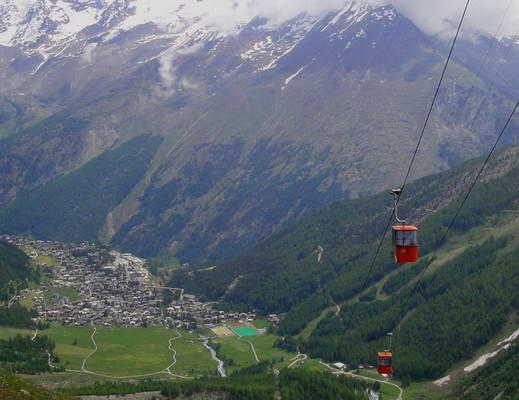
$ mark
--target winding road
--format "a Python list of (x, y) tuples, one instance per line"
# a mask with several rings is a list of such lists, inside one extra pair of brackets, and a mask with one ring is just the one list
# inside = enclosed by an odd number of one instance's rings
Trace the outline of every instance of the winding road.
[(308, 358), (308, 356), (299, 352), (298, 353), (298, 354), (290, 360), (291, 362), (288, 366), (287, 368), (292, 368), (299, 363), (301, 363), (305, 362)]
[(398, 389), (399, 393), (399, 394), (396, 400), (403, 400), (403, 390), (401, 387), (394, 383), (384, 380), (372, 378), (360, 375), (345, 371), (340, 371), (321, 361), (319, 361), (322, 365), (327, 367), (328, 368), (333, 371), (334, 374), (339, 375), (345, 375), (353, 377), (359, 379), (377, 382), (389, 385), (394, 387)]

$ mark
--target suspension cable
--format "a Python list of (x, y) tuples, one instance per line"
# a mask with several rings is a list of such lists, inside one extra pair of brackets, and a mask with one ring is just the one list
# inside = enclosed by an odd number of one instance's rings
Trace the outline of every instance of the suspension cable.
[(435, 92), (424, 123), (412, 158), (407, 172), (403, 183), (401, 187), (401, 191), (403, 192), (406, 186), (413, 166), (416, 158), (426, 130), (435, 105), (440, 90), (450, 61), (457, 41), (469, 6), (471, 0), (467, 0), (463, 12), (462, 16), (458, 25), (456, 33), (451, 47), (438, 84)]
[[(475, 187), (483, 173), (487, 165), (500, 142), (504, 134), (508, 128), (519, 106), (519, 101), (518, 101), (512, 111), (489, 153), (474, 179), (461, 203), (458, 208), (455, 214), (441, 238), (439, 242), (437, 248), (441, 247), (444, 243), (453, 227), (463, 208)], [(433, 257), (431, 257), (421, 273), (420, 276), (413, 289), (411, 295), (416, 291), (427, 271), (433, 261)]]
[[(403, 193), (415, 161), (432, 113), (448, 67), (450, 61), (456, 44), (471, 0), (467, 0), (460, 20), (443, 69), (437, 86), (423, 126), (421, 130), (418, 142), (415, 149), (411, 160), (400, 192)], [(368, 273), (359, 293), (360, 294), (367, 288), (373, 272), (378, 255), (379, 255), (395, 214), (395, 209), (393, 209), (381, 238), (379, 242), (375, 253), (371, 261)], [(357, 309), (358, 302), (353, 305), (353, 309), (345, 329), (350, 327)], [(397, 203), (399, 202), (400, 196), (398, 197)]]

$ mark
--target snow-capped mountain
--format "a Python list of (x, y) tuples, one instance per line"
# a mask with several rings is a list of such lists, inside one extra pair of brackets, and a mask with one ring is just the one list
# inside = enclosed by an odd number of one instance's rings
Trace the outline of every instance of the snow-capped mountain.
[[(206, 14), (204, 6), (209, 0), (187, 2), (176, 0), (163, 4), (147, 0), (39, 0), (35, 1), (3, 0), (0, 4), (0, 46), (20, 48), (25, 55), (40, 56), (42, 61), (34, 70), (41, 68), (46, 61), (56, 57), (82, 57), (90, 60), (96, 48), (132, 31), (135, 35), (132, 45), (136, 47), (159, 41), (168, 42), (170, 52), (203, 41), (209, 42), (235, 36), (248, 30), (257, 30), (274, 33), (242, 50), (241, 56), (244, 61), (264, 62), (263, 69), (269, 69), (276, 65), (278, 60), (296, 47), (298, 43), (322, 19), (307, 14), (276, 23), (262, 18), (253, 18), (249, 13), (236, 11), (222, 12), (222, 16)], [(345, 33), (357, 26), (365, 17), (372, 16), (389, 24), (395, 13), (391, 7), (374, 8), (362, 2), (352, 1), (346, 3), (343, 8), (334, 13), (324, 26), (318, 28), (323, 32), (330, 32), (330, 41), (342, 40)], [(347, 42), (347, 46), (364, 35), (363, 30), (358, 30), (353, 40)], [(138, 61), (150, 61), (146, 58)]]
[[(247, 4), (264, 3), (222, 0), (219, 9), (209, 7), (211, 0), (173, 0), (168, 2), (144, 0), (0, 0), (0, 205), (13, 204), (0, 231), (31, 231), (36, 235), (47, 236), (46, 224), (78, 226), (71, 234), (76, 240), (101, 238), (146, 256), (168, 251), (186, 260), (225, 255), (278, 231), (283, 224), (340, 198), (358, 196), (399, 184), (404, 164), (415, 146), (417, 131), (426, 111), (445, 58), (447, 43), (419, 29), (409, 18), (390, 5), (347, 0), (340, 7), (277, 17)], [(486, 67), (476, 76), (490, 38), (459, 43), (441, 91), (414, 177), (426, 175), (483, 152), (505, 117), (519, 86), (517, 74), (519, 51), (507, 38), (497, 42)], [(70, 220), (50, 221), (37, 215), (25, 224), (15, 210), (28, 202), (24, 192), (49, 182), (59, 184), (61, 175), (77, 177), (84, 189), (92, 184), (81, 179), (84, 170), (98, 169), (98, 156), (109, 157), (112, 150), (146, 132), (162, 138), (160, 147), (140, 171), (139, 182), (96, 200), (96, 190), (76, 197), (100, 206), (96, 218), (89, 219), (88, 230)], [(113, 182), (131, 178), (128, 171), (107, 170), (103, 174)], [(70, 202), (62, 197), (74, 191), (58, 191), (41, 196), (63, 205)], [(55, 218), (72, 218), (65, 211)]]

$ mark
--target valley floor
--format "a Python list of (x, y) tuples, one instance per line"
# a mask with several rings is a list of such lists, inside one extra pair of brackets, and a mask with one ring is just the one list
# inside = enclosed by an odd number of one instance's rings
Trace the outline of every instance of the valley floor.
[[(24, 375), (23, 378), (51, 389), (90, 385), (96, 382), (119, 381), (136, 381), (149, 378), (165, 380), (176, 379), (192, 379), (196, 377), (217, 375), (217, 366), (210, 353), (203, 345), (204, 331), (193, 332), (156, 327), (142, 328), (102, 328), (89, 326), (75, 327), (53, 325), (48, 329), (37, 333), (46, 335), (56, 342), (56, 353), (67, 372), (35, 375)], [(260, 336), (246, 338), (230, 337), (212, 338), (211, 345), (219, 345), (218, 357), (224, 358), (226, 371), (230, 373), (263, 361), (270, 361), (276, 369), (291, 368), (302, 368), (315, 371), (337, 371), (328, 365), (301, 354), (290, 353), (274, 346), (276, 336), (267, 334)], [(397, 385), (384, 382), (375, 375), (367, 374), (367, 379), (380, 381), (383, 398), (393, 400), (401, 398)], [(7, 338), (17, 334), (33, 335), (32, 331), (0, 327), (0, 338)]]

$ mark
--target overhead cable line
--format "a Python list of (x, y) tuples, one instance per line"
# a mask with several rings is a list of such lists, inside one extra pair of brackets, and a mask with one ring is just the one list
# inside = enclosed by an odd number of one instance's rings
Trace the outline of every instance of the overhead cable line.
[[(437, 248), (441, 247), (444, 243), (453, 227), (462, 210), (484, 171), (487, 165), (508, 128), (513, 118), (519, 107), (519, 100), (515, 105), (515, 106), (498, 136), (494, 144), (485, 160), (474, 179), (461, 203), (443, 235), (438, 243)], [(433, 261), (433, 257), (431, 257), (421, 273), (419, 278), (414, 287), (411, 296), (415, 292)]]
[(401, 193), (403, 193), (406, 186), (413, 166), (427, 128), (440, 90), (450, 61), (456, 44), (468, 9), (471, 0), (467, 0), (463, 12), (462, 16), (458, 25), (456, 33), (453, 41), (445, 64), (436, 89), (424, 123), (412, 158), (401, 189)]
[[(423, 126), (421, 130), (418, 142), (415, 149), (407, 171), (401, 191), (403, 192), (408, 180), (426, 130), (428, 126), (434, 107), (446, 73), (450, 61), (456, 44), (470, 4), (471, 0), (467, 0), (460, 20), (451, 46), (444, 66), (437, 86)], [(378, 244), (377, 249), (371, 261), (367, 276), (363, 284), (359, 293), (360, 294), (367, 288), (373, 272), (375, 264), (388, 232), (395, 214), (395, 210), (393, 209), (381, 238)], [(358, 302), (353, 305), (353, 309), (345, 329), (349, 328), (356, 312), (358, 303)]]
[[(505, 124), (499, 134), (494, 144), (475, 177), (463, 199), (456, 211), (447, 228), (438, 243), (437, 249), (441, 247), (445, 242), (456, 221), (474, 189), (501, 140), (511, 123), (512, 119), (519, 108), (519, 100), (515, 105)], [(432, 255), (436, 252), (433, 251), (427, 263), (419, 275), (418, 279), (407, 297), (407, 304), (404, 310), (408, 307), (413, 298), (414, 295), (418, 290), (425, 276), (427, 271), (434, 261), (434, 257)], [(398, 331), (393, 333), (394, 338)]]

